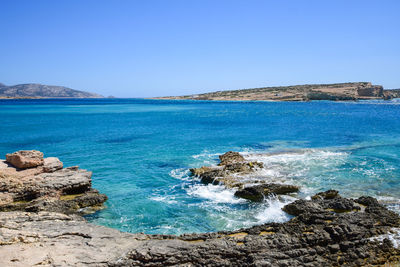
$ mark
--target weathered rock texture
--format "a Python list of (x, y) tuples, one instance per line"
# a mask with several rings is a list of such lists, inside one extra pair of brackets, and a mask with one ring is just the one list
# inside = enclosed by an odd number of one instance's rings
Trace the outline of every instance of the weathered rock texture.
[[(284, 209), (296, 216), (287, 223), (271, 223), (231, 232), (225, 232), (201, 234), (189, 234), (180, 236), (160, 235), (129, 234), (88, 223), (78, 216), (49, 212), (0, 212), (0, 266), (177, 266), (340, 266), (382, 265), (386, 263), (399, 263), (400, 253), (387, 238), (380, 241), (374, 238), (388, 233), (400, 225), (400, 217), (379, 204), (374, 198), (364, 197), (354, 200), (342, 198), (337, 195), (333, 198), (316, 197), (308, 201), (300, 200), (288, 205)], [(331, 209), (332, 205), (347, 207), (346, 212), (336, 212)]]
[(77, 166), (73, 167), (63, 168), (62, 162), (57, 158), (47, 158), (43, 159), (43, 153), (38, 151), (19, 151), (11, 154), (7, 154), (6, 161), (0, 161), (0, 211), (11, 211), (15, 210), (30, 211), (56, 211), (66, 213), (86, 213), (101, 208), (107, 197), (96, 190), (91, 188), (91, 177), (92, 173), (85, 170), (80, 170)]
[(54, 172), (63, 168), (63, 164), (58, 158), (54, 157), (49, 157), (45, 159), (44, 160), (43, 167), (43, 171), (46, 172)]
[(342, 101), (364, 99), (389, 99), (397, 97), (400, 97), (400, 94), (394, 90), (384, 90), (382, 86), (378, 85), (373, 85), (369, 82), (357, 82), (355, 83), (319, 84), (299, 85), (292, 86), (270, 87), (220, 91), (193, 95), (181, 96), (160, 97), (157, 99), (180, 99), (203, 100), (261, 100), (284, 101), (298, 101), (321, 100), (338, 100)]
[(26, 212), (15, 211), (11, 212), (0, 212), (0, 266), (108, 266), (108, 263), (114, 261), (120, 257), (125, 253), (139, 244), (137, 239), (146, 238), (139, 235), (133, 235), (120, 232), (116, 230), (87, 223), (82, 217), (75, 215), (68, 215), (60, 213), (50, 212)]
[(16, 168), (23, 169), (35, 167), (42, 165), (43, 165), (44, 162), (43, 157), (43, 153), (39, 151), (32, 150), (30, 151), (20, 151), (9, 154), (6, 154), (6, 161), (16, 167)]

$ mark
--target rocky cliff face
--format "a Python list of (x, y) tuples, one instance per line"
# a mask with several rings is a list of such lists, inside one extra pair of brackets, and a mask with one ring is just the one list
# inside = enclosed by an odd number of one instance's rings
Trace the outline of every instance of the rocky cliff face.
[[(43, 155), (37, 151), (10, 153), (0, 167), (0, 190), (4, 196), (2, 208), (14, 202), (13, 208), (0, 213), (0, 266), (250, 266), (381, 266), (385, 264), (400, 264), (400, 250), (393, 236), (400, 235), (400, 217), (379, 204), (376, 199), (369, 197), (354, 199), (343, 198), (334, 190), (319, 193), (308, 200), (298, 200), (285, 206), (283, 210), (294, 217), (286, 223), (270, 223), (230, 232), (225, 232), (198, 234), (188, 234), (179, 236), (134, 234), (123, 233), (116, 230), (100, 226), (92, 225), (76, 214), (80, 209), (80, 201), (76, 202), (76, 206), (60, 202), (56, 205), (50, 204), (36, 206), (31, 202), (42, 197), (51, 197), (58, 201), (76, 199), (76, 193), (86, 195), (91, 194), (89, 173), (75, 168), (62, 168), (59, 161), (42, 159)], [(250, 167), (258, 163), (247, 161), (238, 152), (228, 152), (220, 157), (221, 161), (220, 168), (225, 176), (252, 171)], [(30, 204), (19, 206), (18, 199), (23, 199)], [(26, 170), (18, 167), (29, 166)]]
[(56, 86), (37, 84), (22, 84), (11, 86), (5, 86), (4, 84), (0, 84), (0, 97), (7, 98), (13, 98), (17, 97), (26, 98), (32, 97), (55, 98), (100, 98), (104, 97), (98, 94), (81, 91), (76, 90), (61, 86)]
[(383, 94), (384, 94), (385, 99), (400, 98), (400, 89), (391, 89), (389, 90), (384, 90)]
[(357, 89), (357, 93), (358, 97), (379, 97), (379, 98), (383, 97), (383, 87), (378, 85), (373, 85), (370, 83), (369, 83), (364, 86), (359, 86)]

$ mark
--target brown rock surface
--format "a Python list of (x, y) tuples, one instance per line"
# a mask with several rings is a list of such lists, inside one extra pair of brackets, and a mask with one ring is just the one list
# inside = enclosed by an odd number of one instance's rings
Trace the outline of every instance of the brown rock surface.
[(25, 157), (20, 162), (35, 161), (42, 160), (42, 165), (25, 169), (17, 168), (10, 164), (4, 161), (0, 161), (0, 211), (10, 211), (14, 210), (31, 211), (47, 210), (67, 213), (71, 213), (75, 212), (84, 213), (100, 208), (106, 200), (106, 196), (91, 188), (91, 177), (92, 173), (85, 170), (81, 170), (77, 167), (62, 168), (63, 164), (58, 158), (47, 158), (43, 160), (43, 153), (37, 151), (26, 153), (22, 151), (7, 155), (17, 155), (10, 158), (21, 157)]
[(15, 212), (0, 212), (0, 266), (108, 266), (109, 261), (115, 261), (130, 249), (134, 248), (139, 244), (138, 240), (143, 239), (144, 235), (134, 235), (120, 232), (114, 229), (93, 225), (86, 222), (82, 217), (74, 215), (66, 215), (61, 213), (47, 212), (37, 212), (39, 213), (14, 211)]
[(43, 167), (43, 171), (46, 172), (53, 172), (59, 170), (63, 168), (63, 164), (58, 158), (54, 157), (49, 157), (44, 159)]
[(38, 166), (43, 165), (43, 153), (39, 151), (34, 150), (31, 150), (27, 151), (19, 151), (9, 154), (6, 155), (6, 161), (11, 164), (17, 168), (22, 169), (37, 167)]
[(236, 163), (243, 163), (246, 161), (244, 157), (239, 153), (237, 152), (229, 151), (224, 154), (219, 156), (220, 162), (220, 166), (233, 164)]

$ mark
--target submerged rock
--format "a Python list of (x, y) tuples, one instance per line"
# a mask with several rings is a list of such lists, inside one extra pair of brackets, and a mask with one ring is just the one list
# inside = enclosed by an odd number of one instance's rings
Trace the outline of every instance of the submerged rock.
[[(57, 158), (47, 158), (43, 159), (43, 153), (38, 151), (19, 151), (8, 155), (7, 162), (1, 160), (0, 169), (0, 211), (11, 211), (15, 210), (30, 211), (55, 211), (67, 213), (86, 213), (101, 208), (103, 203), (107, 200), (106, 196), (91, 188), (91, 177), (92, 173), (85, 170), (81, 170), (77, 167), (63, 168), (62, 162)], [(20, 168), (23, 166), (29, 166), (29, 168)], [(32, 167), (40, 162), (43, 162), (39, 165)]]

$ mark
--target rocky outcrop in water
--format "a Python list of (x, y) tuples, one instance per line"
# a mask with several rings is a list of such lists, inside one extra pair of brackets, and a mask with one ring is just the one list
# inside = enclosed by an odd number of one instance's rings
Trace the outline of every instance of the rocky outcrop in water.
[(190, 169), (191, 173), (195, 176), (199, 177), (203, 183), (210, 183), (217, 184), (221, 183), (230, 188), (243, 188), (245, 184), (243, 180), (243, 175), (251, 173), (258, 169), (263, 167), (263, 164), (261, 162), (251, 161), (247, 161), (242, 155), (237, 152), (230, 151), (220, 156), (220, 163), (216, 166), (204, 166), (200, 168), (196, 168)]
[[(90, 173), (75, 167), (60, 169), (60, 163), (54, 159), (48, 160), (50, 166), (47, 173), (43, 171), (47, 159), (43, 159), (43, 164), (26, 169), (17, 169), (8, 162), (0, 161), (0, 190), (2, 198), (0, 217), (0, 266), (207, 266), (378, 266), (389, 264), (400, 264), (400, 251), (388, 237), (400, 230), (400, 216), (379, 204), (373, 197), (361, 197), (357, 199), (343, 198), (334, 190), (319, 193), (308, 200), (298, 200), (285, 206), (283, 210), (294, 217), (290, 221), (283, 223), (269, 223), (235, 231), (198, 234), (187, 234), (179, 236), (135, 234), (123, 233), (116, 230), (91, 224), (76, 214), (82, 204), (95, 207), (101, 194), (91, 188)], [(217, 166), (229, 174), (228, 166), (234, 164), (246, 165), (250, 163), (234, 152), (221, 157), (222, 166)], [(287, 190), (275, 185), (270, 185), (259, 190)], [(36, 155), (41, 158), (37, 152), (19, 152), (20, 155)]]
[(91, 177), (92, 173), (85, 170), (81, 170), (78, 166), (63, 168), (62, 162), (57, 158), (52, 157), (48, 158), (43, 158), (43, 152), (33, 151), (20, 151), (10, 154), (6, 154), (6, 161), (0, 161), (0, 211), (13, 211), (17, 210), (26, 211), (54, 211), (66, 213), (88, 213), (101, 208), (107, 197), (91, 187)]
[(272, 195), (272, 194), (276, 195), (280, 195), (298, 192), (299, 191), (299, 187), (297, 186), (284, 184), (268, 183), (269, 184), (264, 184), (246, 187), (242, 189), (237, 190), (234, 195), (237, 197), (246, 199), (257, 202), (262, 202), (266, 196)]
[(280, 184), (270, 181), (265, 177), (258, 177), (254, 179), (249, 178), (254, 173), (264, 167), (262, 162), (253, 161), (249, 161), (244, 158), (244, 156), (237, 152), (230, 151), (219, 156), (220, 162), (217, 166), (204, 166), (200, 168), (194, 168), (190, 170), (193, 175), (200, 178), (203, 183), (222, 184), (228, 188), (236, 189), (235, 196), (253, 201), (259, 202), (263, 201), (265, 197), (272, 194), (279, 195), (299, 192), (299, 187), (294, 185), (284, 184)]

